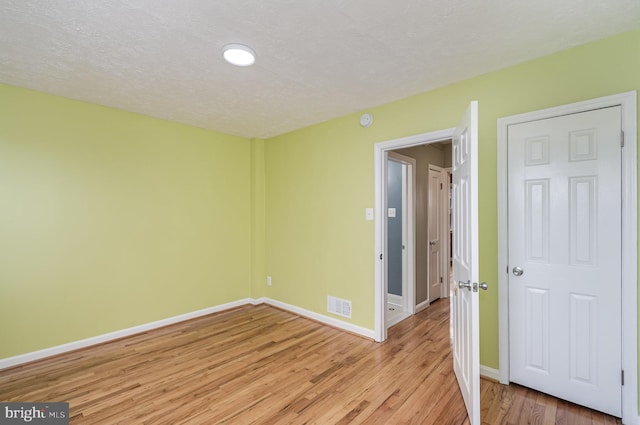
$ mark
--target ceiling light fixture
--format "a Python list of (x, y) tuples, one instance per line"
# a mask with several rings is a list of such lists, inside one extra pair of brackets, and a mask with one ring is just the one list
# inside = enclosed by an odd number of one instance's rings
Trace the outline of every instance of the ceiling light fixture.
[(255, 62), (256, 54), (252, 49), (247, 46), (240, 44), (229, 44), (224, 46), (223, 51), (223, 56), (227, 62), (237, 66), (252, 66)]

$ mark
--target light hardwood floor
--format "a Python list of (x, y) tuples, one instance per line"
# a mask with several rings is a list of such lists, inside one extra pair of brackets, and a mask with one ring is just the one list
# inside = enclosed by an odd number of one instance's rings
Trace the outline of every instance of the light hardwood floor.
[[(0, 372), (0, 401), (69, 401), (72, 424), (359, 424), (469, 424), (453, 372), (448, 333), (448, 301), (438, 301), (429, 308), (391, 328), (388, 341), (381, 344), (337, 330), (265, 305), (243, 307)], [(483, 424), (615, 424), (618, 420), (515, 385), (505, 386), (484, 380), (481, 385)]]

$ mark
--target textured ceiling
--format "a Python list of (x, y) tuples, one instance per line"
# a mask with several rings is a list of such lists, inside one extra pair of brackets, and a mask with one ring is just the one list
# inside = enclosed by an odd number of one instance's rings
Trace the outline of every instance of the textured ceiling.
[[(321, 0), (0, 0), (0, 82), (24, 87), (241, 136), (266, 138), (425, 91), (447, 84), (624, 31), (640, 27), (640, 0)], [(257, 51), (257, 63), (253, 67), (237, 68), (223, 61), (220, 48), (228, 43), (245, 43)]]

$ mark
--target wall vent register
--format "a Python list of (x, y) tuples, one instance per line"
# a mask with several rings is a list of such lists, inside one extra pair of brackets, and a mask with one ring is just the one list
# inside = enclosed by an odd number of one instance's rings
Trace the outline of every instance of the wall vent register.
[(327, 300), (327, 311), (344, 317), (351, 318), (352, 316), (352, 303), (350, 300), (346, 300), (328, 295)]

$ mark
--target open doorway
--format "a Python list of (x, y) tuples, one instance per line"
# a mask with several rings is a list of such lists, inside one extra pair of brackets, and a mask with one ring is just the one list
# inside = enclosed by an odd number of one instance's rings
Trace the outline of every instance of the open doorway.
[(479, 256), (478, 219), (478, 101), (471, 101), (463, 114), (457, 127), (374, 144), (375, 241), (376, 256), (374, 302), (375, 340), (381, 342), (387, 339), (387, 327), (385, 323), (386, 297), (386, 283), (387, 229), (385, 220), (387, 159), (391, 150), (409, 148), (426, 144), (452, 140), (452, 221), (454, 230), (453, 257), (453, 278), (456, 288), (452, 291), (451, 328), (452, 358), (456, 377), (472, 424), (480, 424), (480, 406), (479, 289), (487, 290), (488, 286), (485, 282), (480, 283), (478, 261)]
[[(385, 320), (387, 328), (417, 312), (427, 308), (431, 302), (448, 297), (451, 253), (450, 194), (451, 140), (444, 140), (435, 142), (424, 141), (420, 144), (388, 151), (387, 167), (386, 216), (386, 284), (387, 291), (386, 310), (387, 316)], [(414, 265), (413, 269), (409, 268), (409, 274), (413, 271), (413, 280), (409, 280), (409, 288), (405, 293), (412, 293), (413, 299), (410, 306), (400, 307), (400, 301), (407, 301), (396, 296), (399, 292), (397, 282), (399, 274), (398, 260), (400, 254), (411, 255), (398, 240), (398, 227), (400, 222), (398, 210), (399, 200), (394, 188), (390, 184), (396, 181), (400, 171), (399, 158), (406, 163), (410, 161), (415, 164), (415, 181), (413, 193), (409, 192), (406, 196), (414, 201), (413, 213), (415, 217), (413, 233), (409, 239), (413, 238), (415, 249), (412, 257)]]

